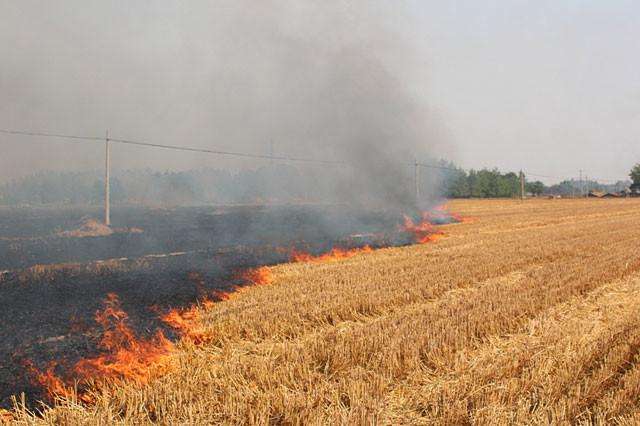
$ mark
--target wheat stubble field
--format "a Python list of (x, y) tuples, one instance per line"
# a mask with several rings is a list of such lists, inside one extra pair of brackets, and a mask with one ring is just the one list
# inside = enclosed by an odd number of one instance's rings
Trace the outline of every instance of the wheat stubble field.
[(64, 400), (37, 418), (18, 408), (16, 422), (88, 424), (146, 423), (177, 424), (582, 424), (606, 423), (637, 424), (640, 418), (640, 200), (604, 200), (453, 201), (447, 208), (475, 220), (441, 227), (447, 236), (429, 244), (377, 250), (342, 260), (285, 264), (264, 270), (266, 285), (257, 285), (237, 293), (224, 302), (204, 305), (184, 315), (186, 334), (148, 384), (114, 383), (97, 391), (95, 403), (87, 406)]

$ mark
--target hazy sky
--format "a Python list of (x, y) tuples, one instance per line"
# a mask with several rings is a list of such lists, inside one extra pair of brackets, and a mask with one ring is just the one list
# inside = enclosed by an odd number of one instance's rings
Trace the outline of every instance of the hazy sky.
[[(357, 117), (359, 126), (372, 117), (369, 137), (384, 136), (386, 146), (399, 145), (399, 156), (429, 155), (451, 159), (468, 168), (496, 167), (568, 178), (577, 176), (579, 168), (600, 179), (624, 179), (633, 163), (640, 160), (640, 24), (640, 2), (628, 0), (584, 1), (537, 0), (469, 1), (230, 1), (148, 2), (67, 0), (63, 2), (23, 0), (0, 3), (0, 128), (102, 136), (107, 127), (113, 136), (161, 143), (268, 153), (271, 140), (276, 152), (331, 158), (342, 155), (334, 141), (343, 141), (349, 129), (327, 126), (332, 106), (362, 108), (372, 106), (371, 112)], [(1, 135), (0, 180), (42, 169), (99, 168), (102, 160), (101, 146)], [(189, 154), (151, 152), (142, 148), (114, 148), (115, 167), (187, 168), (211, 165), (241, 167), (247, 163)], [(360, 85), (352, 97), (324, 96), (325, 91), (350, 92), (349, 84)], [(387, 135), (380, 123), (393, 114)], [(379, 96), (370, 88), (380, 82), (384, 88)], [(347, 63), (347, 72), (336, 77), (335, 71)], [(393, 106), (375, 109), (375, 103)], [(411, 138), (411, 145), (398, 141)]]

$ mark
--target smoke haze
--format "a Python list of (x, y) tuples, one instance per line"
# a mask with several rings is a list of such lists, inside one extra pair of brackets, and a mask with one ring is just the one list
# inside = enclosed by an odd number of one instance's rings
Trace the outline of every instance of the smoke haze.
[[(406, 18), (402, 9), (376, 2), (217, 1), (167, 2), (105, 2), (69, 1), (63, 5), (40, 1), (3, 4), (3, 57), (12, 58), (3, 64), (1, 84), (0, 127), (99, 136), (108, 128), (112, 137), (261, 154), (277, 154), (345, 161), (355, 166), (301, 166), (316, 178), (318, 186), (330, 187), (342, 199), (385, 205), (407, 205), (413, 202), (410, 164), (415, 160), (446, 154), (446, 139), (435, 115), (412, 89), (411, 81), (428, 78), (427, 66), (397, 29)], [(6, 154), (2, 156), (0, 180), (26, 175), (36, 170), (99, 170), (103, 153), (99, 145), (1, 135)], [(265, 165), (257, 162), (117, 145), (113, 149), (113, 168), (179, 169), (214, 167), (234, 169)]]

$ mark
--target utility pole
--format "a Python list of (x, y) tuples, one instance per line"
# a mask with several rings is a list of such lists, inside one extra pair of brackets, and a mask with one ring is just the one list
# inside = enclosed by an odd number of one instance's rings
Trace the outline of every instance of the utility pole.
[(525, 176), (523, 171), (521, 169), (520, 174), (520, 186), (521, 200), (524, 200), (525, 198)]
[(419, 164), (416, 159), (414, 163), (414, 179), (415, 199), (416, 205), (418, 205), (420, 197), (419, 176)]
[(584, 195), (584, 188), (582, 176), (582, 170), (580, 170), (580, 194), (582, 198)]
[(107, 129), (106, 133), (105, 144), (105, 171), (104, 194), (105, 195), (104, 202), (104, 219), (105, 225), (110, 226), (110, 162), (110, 156), (109, 137), (109, 133)]
[(585, 175), (585, 185), (586, 189), (585, 193), (585, 197), (587, 197), (589, 196), (590, 188), (589, 178), (588, 175)]
[[(273, 139), (270, 139), (270, 147), (269, 154), (271, 157), (274, 157), (274, 144)], [(274, 162), (273, 158), (270, 161), (270, 162), (272, 166)]]

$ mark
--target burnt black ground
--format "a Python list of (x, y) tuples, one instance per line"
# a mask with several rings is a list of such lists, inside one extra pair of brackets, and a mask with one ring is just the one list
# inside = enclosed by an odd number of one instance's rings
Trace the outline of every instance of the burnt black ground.
[(33, 385), (33, 376), (24, 366), (28, 361), (40, 370), (45, 370), (51, 361), (63, 361), (56, 372), (64, 376), (67, 369), (80, 359), (100, 354), (97, 346), (103, 329), (94, 320), (96, 311), (104, 307), (103, 302), (109, 293), (117, 293), (123, 310), (129, 315), (128, 324), (140, 338), (151, 337), (159, 329), (172, 339), (172, 330), (166, 329), (159, 319), (158, 310), (164, 311), (170, 307), (189, 306), (212, 289), (229, 290), (233, 284), (243, 284), (236, 276), (237, 271), (269, 261), (274, 262), (285, 259), (257, 249), (250, 252), (234, 250), (218, 252), (203, 252), (163, 258), (148, 259), (143, 262), (122, 262), (120, 266), (124, 270), (110, 270), (98, 272), (69, 270), (50, 273), (47, 277), (26, 281), (17, 275), (6, 276), (0, 287), (0, 302), (4, 308), (0, 312), (0, 322), (3, 326), (0, 332), (0, 395), (3, 405), (8, 405), (10, 395), (25, 392), (34, 400), (43, 397), (40, 389)]
[[(213, 209), (203, 208), (166, 210), (124, 209), (114, 211), (113, 224), (117, 227), (137, 227), (143, 229), (143, 234), (126, 234), (103, 237), (68, 238), (46, 236), (56, 231), (58, 221), (68, 229), (76, 228), (89, 212), (66, 210), (48, 215), (41, 212), (0, 211), (1, 237), (11, 237), (0, 244), (0, 269), (11, 270), (0, 275), (0, 406), (10, 406), (10, 396), (25, 392), (31, 403), (44, 398), (44, 393), (34, 382), (32, 373), (24, 366), (27, 361), (42, 371), (53, 361), (60, 362), (55, 372), (64, 377), (71, 366), (80, 359), (100, 354), (98, 344), (102, 331), (94, 318), (109, 293), (116, 293), (129, 317), (128, 323), (140, 338), (151, 337), (160, 329), (170, 338), (177, 338), (160, 320), (158, 312), (173, 307), (187, 307), (214, 289), (227, 290), (244, 282), (238, 280), (238, 273), (252, 267), (283, 262), (289, 258), (289, 249), (296, 248), (315, 253), (326, 252), (335, 246), (351, 247), (369, 244), (378, 246), (410, 244), (411, 236), (396, 232), (403, 217), (393, 213), (374, 213), (358, 214), (342, 207), (307, 207)], [(53, 268), (40, 275), (27, 273), (23, 268), (36, 264), (51, 264), (60, 262), (81, 262), (81, 266), (59, 269)], [(99, 268), (92, 260), (128, 257), (115, 263), (115, 267)], [(187, 252), (183, 254), (164, 257), (147, 256), (151, 253)]]
[(374, 232), (387, 231), (400, 221), (397, 213), (366, 213), (338, 206), (284, 206), (280, 207), (246, 207), (224, 208), (201, 207), (168, 209), (123, 208), (113, 209), (112, 224), (114, 228), (141, 228), (143, 233), (117, 233), (109, 236), (74, 238), (56, 236), (56, 231), (77, 229), (81, 224), (83, 218), (100, 218), (100, 211), (93, 209), (63, 210), (47, 209), (32, 210), (26, 209), (0, 209), (0, 271), (27, 267), (36, 264), (83, 262), (101, 259), (128, 257), (138, 257), (148, 254), (230, 247), (235, 245), (250, 246), (264, 244), (285, 245), (292, 241), (328, 241), (357, 232)]

